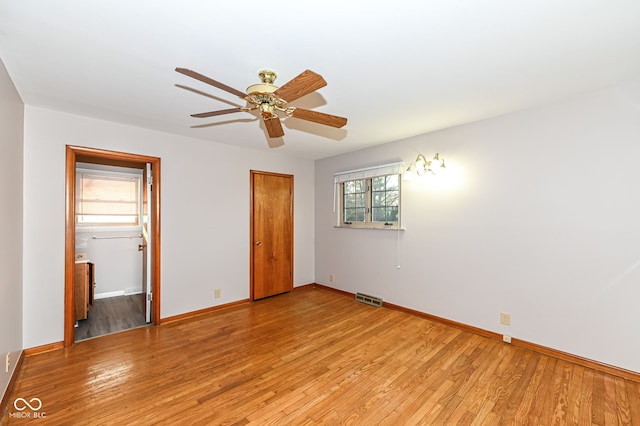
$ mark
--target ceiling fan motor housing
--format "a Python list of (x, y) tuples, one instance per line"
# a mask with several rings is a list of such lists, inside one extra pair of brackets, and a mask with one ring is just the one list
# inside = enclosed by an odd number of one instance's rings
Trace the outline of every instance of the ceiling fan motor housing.
[(265, 118), (274, 118), (278, 116), (273, 111), (277, 109), (282, 110), (287, 102), (273, 94), (279, 87), (272, 84), (277, 77), (277, 73), (275, 71), (267, 69), (259, 70), (260, 83), (249, 86), (246, 90), (247, 94), (247, 101), (258, 106), (261, 113)]

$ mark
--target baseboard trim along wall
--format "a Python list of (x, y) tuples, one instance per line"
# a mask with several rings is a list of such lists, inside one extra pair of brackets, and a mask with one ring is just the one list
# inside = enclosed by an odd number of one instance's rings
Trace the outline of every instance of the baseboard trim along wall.
[(109, 298), (113, 297), (124, 296), (125, 294), (124, 290), (121, 290), (117, 291), (101, 293), (97, 293), (94, 295), (94, 299), (100, 299)]
[[(510, 345), (535, 352), (579, 365), (640, 383), (640, 373), (628, 370), (561, 351), (512, 337)], [(386, 302), (383, 301), (382, 307), (406, 313), (479, 335), (484, 337), (502, 342), (502, 335), (497, 333), (475, 327), (433, 315)], [(341, 294), (355, 299), (356, 294), (315, 283), (313, 287), (321, 288)]]
[(48, 344), (31, 348), (25, 349), (24, 352), (25, 357), (27, 357), (47, 352), (64, 348), (64, 342), (56, 342)]
[(242, 299), (237, 301), (202, 309), (181, 314), (173, 316), (160, 319), (160, 325), (162, 325), (174, 322), (189, 319), (201, 315), (225, 309), (250, 302), (250, 299)]

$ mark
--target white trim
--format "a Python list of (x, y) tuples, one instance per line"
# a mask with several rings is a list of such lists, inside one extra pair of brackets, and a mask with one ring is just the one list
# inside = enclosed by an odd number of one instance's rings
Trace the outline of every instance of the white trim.
[(349, 226), (335, 225), (332, 227), (336, 228), (345, 229), (352, 229), (373, 230), (394, 231), (406, 231), (406, 228), (402, 227), (393, 227), (389, 226), (382, 228), (384, 227), (357, 226)]
[(120, 296), (124, 296), (125, 294), (124, 290), (121, 290), (117, 291), (101, 293), (97, 293), (94, 295), (94, 299), (101, 299), (115, 297)]
[(348, 181), (390, 175), (401, 175), (404, 170), (404, 166), (402, 162), (396, 162), (387, 164), (363, 168), (340, 172), (334, 174), (334, 181), (336, 184)]
[(142, 294), (144, 293), (140, 290), (132, 290), (130, 289), (126, 291), (124, 290), (120, 290), (111, 292), (99, 293), (94, 295), (94, 299), (102, 299), (121, 296), (125, 296), (131, 295)]

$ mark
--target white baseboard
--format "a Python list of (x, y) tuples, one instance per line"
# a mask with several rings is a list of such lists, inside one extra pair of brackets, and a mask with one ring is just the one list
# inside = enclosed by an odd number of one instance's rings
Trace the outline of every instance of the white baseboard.
[(102, 299), (107, 298), (120, 296), (124, 296), (125, 294), (124, 290), (120, 290), (118, 291), (101, 293), (97, 293), (94, 295), (94, 299)]
[(127, 295), (142, 294), (142, 291), (136, 290), (138, 291), (130, 291), (121, 290), (117, 291), (101, 293), (97, 293), (94, 295), (94, 299), (101, 299), (114, 297)]

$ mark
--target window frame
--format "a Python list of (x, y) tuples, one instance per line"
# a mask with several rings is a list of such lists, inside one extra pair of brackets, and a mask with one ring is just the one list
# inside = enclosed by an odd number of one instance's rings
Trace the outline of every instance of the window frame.
[[(404, 169), (403, 163), (393, 163), (390, 164), (338, 173), (334, 174), (335, 189), (335, 193), (337, 200), (334, 199), (334, 211), (337, 211), (337, 223), (336, 227), (345, 228), (372, 229), (391, 229), (395, 230), (402, 229), (402, 172)], [(373, 178), (397, 176), (398, 186), (397, 190), (398, 194), (397, 204), (398, 210), (397, 221), (391, 222), (373, 221), (372, 213), (373, 197)], [(365, 191), (365, 221), (345, 221), (345, 183), (354, 181), (364, 181), (366, 186)]]
[(82, 175), (90, 175), (98, 177), (102, 176), (106, 178), (125, 178), (137, 180), (136, 209), (136, 213), (137, 223), (107, 222), (81, 222), (77, 219), (81, 215), (78, 209), (78, 205), (79, 201), (76, 201), (75, 212), (75, 226), (84, 232), (94, 230), (138, 230), (142, 228), (144, 219), (143, 210), (143, 174), (141, 170), (138, 174), (137, 168), (130, 171), (122, 171), (106, 170), (102, 168), (82, 167), (76, 168), (76, 200), (80, 200), (81, 195), (78, 189), (78, 181), (82, 179)]

